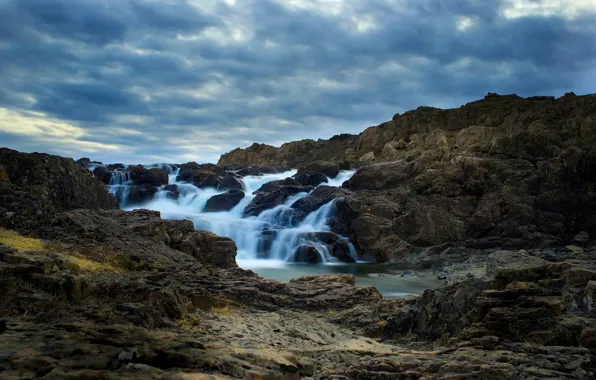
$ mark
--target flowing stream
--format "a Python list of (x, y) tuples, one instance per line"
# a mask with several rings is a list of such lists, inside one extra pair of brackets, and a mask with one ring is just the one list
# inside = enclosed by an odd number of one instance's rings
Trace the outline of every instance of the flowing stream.
[[(296, 171), (256, 176), (246, 176), (242, 178), (245, 195), (243, 199), (229, 211), (219, 212), (202, 212), (210, 197), (226, 192), (213, 188), (201, 189), (189, 183), (177, 182), (178, 170), (173, 165), (157, 164), (145, 166), (147, 168), (157, 167), (165, 170), (168, 174), (169, 182), (168, 187), (162, 186), (153, 199), (142, 204), (133, 206), (128, 204), (128, 196), (132, 182), (129, 174), (124, 171), (113, 172), (108, 188), (119, 200), (123, 209), (128, 210), (142, 208), (160, 211), (163, 218), (172, 219), (190, 219), (197, 229), (207, 230), (219, 235), (228, 237), (234, 240), (237, 246), (237, 263), (242, 268), (251, 269), (263, 277), (286, 281), (294, 277), (309, 274), (340, 273), (351, 273), (356, 276), (358, 285), (375, 285), (384, 296), (396, 297), (419, 293), (428, 288), (438, 286), (439, 282), (431, 275), (420, 273), (416, 276), (401, 276), (399, 270), (390, 266), (358, 262), (357, 252), (347, 238), (341, 236), (349, 248), (349, 254), (357, 263), (348, 264), (341, 262), (331, 254), (327, 244), (311, 237), (319, 233), (331, 234), (328, 223), (335, 210), (334, 201), (327, 203), (301, 220), (296, 217), (292, 204), (298, 200), (307, 196), (306, 192), (291, 196), (280, 206), (261, 212), (258, 216), (244, 217), (243, 212), (245, 208), (256, 196), (252, 193), (266, 183), (291, 177)], [(303, 246), (314, 248), (319, 256), (319, 264), (295, 263), (293, 259), (297, 248)], [(329, 178), (325, 186), (340, 186), (353, 175), (355, 171), (342, 171), (334, 178)], [(171, 192), (171, 185), (176, 185), (179, 196), (175, 200)]]

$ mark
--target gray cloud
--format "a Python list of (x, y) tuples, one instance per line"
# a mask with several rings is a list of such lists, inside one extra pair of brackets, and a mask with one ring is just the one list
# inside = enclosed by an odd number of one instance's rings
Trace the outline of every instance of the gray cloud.
[(317, 1), (237, 1), (235, 5), (214, 1), (158, 1), (0, 0), (0, 145), (28, 151), (36, 150), (75, 156), (87, 156), (108, 162), (215, 161), (221, 153), (256, 141), (274, 144), (301, 138), (327, 138), (339, 133), (356, 133), (395, 114), (421, 105), (455, 107), (493, 91), (527, 96), (541, 94), (560, 95), (567, 91), (590, 91), (596, 83), (593, 74), (596, 61), (596, 31), (591, 22), (596, 15), (596, 7), (584, 7), (578, 14), (531, 12), (507, 17), (509, 0), (486, 2), (463, 0), (440, 2), (425, 0), (349, 0), (324, 6)]

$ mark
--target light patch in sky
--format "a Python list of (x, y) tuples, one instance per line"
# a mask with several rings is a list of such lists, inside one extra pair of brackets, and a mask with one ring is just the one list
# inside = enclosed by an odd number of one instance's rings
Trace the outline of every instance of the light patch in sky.
[(596, 0), (505, 0), (502, 10), (504, 16), (508, 18), (516, 18), (532, 16), (540, 16), (544, 17), (557, 16), (562, 16), (568, 19), (574, 19), (586, 12), (596, 12)]
[(464, 32), (476, 25), (476, 21), (470, 17), (460, 16), (457, 22), (457, 29), (460, 31)]

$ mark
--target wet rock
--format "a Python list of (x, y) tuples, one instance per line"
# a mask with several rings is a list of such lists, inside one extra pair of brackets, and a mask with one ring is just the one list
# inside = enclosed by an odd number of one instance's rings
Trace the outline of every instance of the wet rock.
[(208, 200), (202, 212), (213, 212), (228, 211), (235, 207), (243, 198), (244, 198), (245, 194), (242, 190), (230, 190), (224, 193), (215, 195)]
[(327, 186), (319, 186), (311, 193), (307, 197), (297, 200), (291, 207), (294, 209), (300, 210), (305, 216), (317, 210), (324, 205), (337, 198), (352, 193), (348, 190), (340, 188)]
[(117, 198), (123, 200), (127, 193), (126, 205), (135, 205), (143, 203), (153, 199), (155, 195), (159, 190), (158, 188), (152, 185), (144, 184), (146, 185), (133, 185), (125, 187), (120, 188), (116, 194)]
[(148, 169), (140, 165), (130, 166), (125, 170), (130, 173), (130, 177), (135, 185), (144, 185), (157, 187), (168, 184), (168, 175), (166, 171), (162, 169), (158, 168), (154, 168)]
[(306, 172), (294, 175), (294, 177), (301, 185), (308, 186), (318, 186), (319, 184), (328, 182), (328, 178), (324, 174), (320, 173), (313, 173)]
[(264, 184), (258, 189), (253, 192), (253, 194), (268, 193), (280, 188), (287, 186), (291, 186), (298, 187), (302, 186), (302, 184), (292, 177), (287, 178), (282, 180), (271, 181)]
[(302, 244), (297, 247), (288, 261), (294, 262), (317, 263), (323, 262), (321, 256), (317, 249), (313, 245)]
[(226, 175), (225, 169), (213, 164), (202, 164), (200, 165), (194, 162), (190, 162), (185, 164), (180, 165), (180, 170), (177, 179), (179, 181), (183, 181), (191, 183), (200, 188), (218, 188), (221, 178)]
[(176, 200), (179, 198), (180, 194), (178, 190), (178, 185), (174, 184), (169, 184), (164, 187), (163, 190), (168, 192), (167, 194), (167, 198), (169, 199)]
[(219, 182), (218, 190), (244, 190), (244, 185), (241, 179), (238, 178), (231, 174), (226, 174)]
[[(303, 233), (298, 236), (299, 241), (307, 244), (315, 244), (319, 243), (318, 245), (322, 244), (327, 250), (328, 254), (343, 262), (353, 262), (355, 261), (351, 254), (350, 248), (348, 242), (343, 238), (332, 232), (309, 232), (307, 233)], [(313, 256), (311, 255), (307, 257)]]
[(287, 198), (298, 193), (311, 191), (313, 187), (303, 186), (284, 186), (267, 193), (259, 193), (244, 210), (244, 216), (258, 216), (262, 211), (276, 207), (284, 203)]

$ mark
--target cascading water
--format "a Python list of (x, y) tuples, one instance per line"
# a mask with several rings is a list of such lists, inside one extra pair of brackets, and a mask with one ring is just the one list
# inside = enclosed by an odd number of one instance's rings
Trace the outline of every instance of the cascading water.
[[(153, 200), (138, 206), (121, 205), (123, 209), (145, 208), (160, 211), (163, 218), (174, 219), (191, 219), (197, 229), (207, 230), (222, 236), (227, 236), (234, 240), (238, 248), (237, 259), (239, 263), (247, 263), (254, 260), (269, 260), (277, 262), (291, 261), (295, 252), (298, 247), (312, 247), (318, 254), (320, 262), (327, 263), (338, 262), (337, 258), (331, 254), (327, 244), (316, 239), (316, 233), (331, 233), (328, 224), (329, 218), (335, 210), (333, 201), (326, 204), (301, 220), (291, 205), (309, 194), (305, 192), (291, 196), (281, 205), (264, 211), (255, 217), (243, 217), (244, 208), (256, 197), (252, 193), (267, 182), (284, 179), (297, 173), (295, 171), (257, 176), (247, 176), (242, 178), (245, 188), (245, 197), (229, 211), (221, 212), (201, 212), (212, 196), (226, 192), (211, 188), (201, 189), (191, 184), (177, 181), (178, 169), (172, 166), (158, 165), (146, 166), (146, 168), (159, 167), (167, 171), (169, 175), (169, 185), (176, 185), (179, 199), (171, 199), (166, 186), (162, 186)], [(339, 186), (353, 175), (354, 171), (341, 171), (336, 177), (320, 185)], [(354, 248), (345, 238), (337, 237), (345, 240), (349, 249), (349, 254), (355, 260), (357, 255)]]
[(114, 194), (119, 201), (120, 201), (121, 207), (126, 207), (130, 191), (130, 186), (132, 185), (132, 181), (130, 176), (130, 172), (126, 171), (115, 171), (111, 173), (111, 177), (108, 186), (108, 191)]

